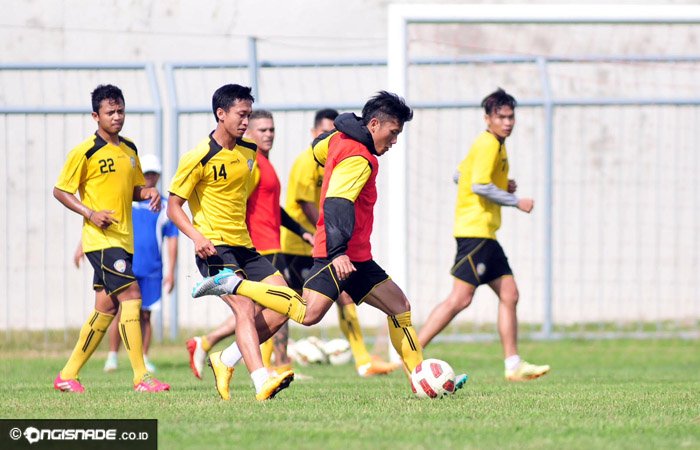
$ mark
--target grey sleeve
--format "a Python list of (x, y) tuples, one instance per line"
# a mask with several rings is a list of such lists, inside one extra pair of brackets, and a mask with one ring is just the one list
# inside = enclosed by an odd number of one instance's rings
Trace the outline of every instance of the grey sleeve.
[(482, 196), (495, 203), (504, 206), (517, 206), (518, 202), (518, 197), (499, 188), (492, 183), (486, 184), (472, 184), (472, 191), (478, 195)]

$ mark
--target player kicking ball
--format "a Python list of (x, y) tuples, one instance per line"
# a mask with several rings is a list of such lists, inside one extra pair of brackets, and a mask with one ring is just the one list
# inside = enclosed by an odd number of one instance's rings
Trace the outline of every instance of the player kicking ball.
[[(396, 141), (405, 123), (412, 119), (413, 112), (398, 95), (382, 91), (369, 100), (363, 109), (361, 118), (351, 113), (341, 114), (335, 121), (336, 130), (320, 135), (314, 143), (314, 155), (317, 161), (325, 166), (320, 205), (320, 212), (313, 254), (314, 264), (304, 285), (302, 297), (290, 288), (270, 285), (240, 278), (231, 271), (222, 272), (197, 284), (193, 291), (193, 298), (208, 295), (240, 295), (248, 297), (262, 305), (299, 323), (308, 326), (318, 323), (344, 290), (356, 304), (367, 303), (387, 314), (390, 339), (408, 374), (423, 360), (422, 349), (411, 321), (410, 303), (402, 291), (372, 258), (370, 240), (373, 223), (373, 209), (377, 199), (376, 179), (379, 167), (378, 156), (385, 154)], [(278, 329), (282, 323), (257, 323), (261, 341)], [(456, 381), (457, 388), (461, 388), (467, 377), (460, 374)]]

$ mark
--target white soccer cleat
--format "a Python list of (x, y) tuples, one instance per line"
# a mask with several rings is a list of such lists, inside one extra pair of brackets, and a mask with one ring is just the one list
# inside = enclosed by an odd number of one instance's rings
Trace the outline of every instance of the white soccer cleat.
[(144, 364), (146, 368), (146, 369), (149, 373), (153, 373), (156, 372), (156, 368), (152, 362), (148, 359), (146, 355), (144, 355)]
[(190, 358), (190, 366), (193, 373), (198, 379), (202, 379), (203, 369), (207, 353), (202, 346), (202, 341), (201, 337), (195, 337), (190, 339), (186, 343), (187, 348)]
[(118, 366), (118, 362), (116, 354), (114, 355), (109, 355), (106, 360), (105, 362), (104, 369), (103, 367), (104, 372), (112, 372), (117, 370)]
[(505, 370), (505, 378), (509, 381), (523, 381), (532, 380), (546, 375), (550, 370), (550, 365), (534, 365), (522, 360), (514, 370)]
[(206, 278), (196, 284), (192, 292), (192, 297), (197, 298), (210, 295), (219, 296), (233, 294), (238, 286), (241, 280), (231, 269), (226, 268), (217, 274)]

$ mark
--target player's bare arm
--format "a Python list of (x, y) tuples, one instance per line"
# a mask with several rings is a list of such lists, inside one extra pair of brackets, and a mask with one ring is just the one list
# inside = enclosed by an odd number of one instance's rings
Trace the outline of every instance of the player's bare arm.
[(177, 237), (170, 237), (166, 239), (166, 244), (168, 252), (168, 267), (165, 275), (163, 279), (163, 288), (167, 293), (171, 293), (174, 288), (175, 284), (175, 267), (177, 259), (178, 249), (178, 242)]
[(82, 241), (79, 241), (76, 249), (74, 253), (73, 261), (76, 268), (80, 268), (80, 265), (82, 260), (84, 256), (84, 253), (82, 247)]
[(297, 202), (300, 206), (304, 214), (307, 218), (312, 224), (316, 224), (318, 222), (319, 214), (319, 210), (317, 205), (311, 202), (303, 201), (298, 199)]
[(182, 232), (193, 241), (195, 249), (195, 253), (201, 258), (205, 259), (209, 257), (217, 254), (216, 249), (212, 243), (198, 231), (195, 228), (187, 215), (184, 211), (183, 206), (186, 200), (176, 195), (171, 193), (168, 199), (167, 216), (177, 227)]
[(159, 212), (161, 208), (161, 196), (156, 188), (149, 188), (142, 186), (135, 186), (133, 194), (133, 201), (141, 201), (150, 199), (149, 206), (149, 210)]
[(53, 192), (54, 197), (67, 208), (80, 215), (100, 228), (105, 229), (113, 223), (119, 223), (118, 220), (113, 217), (114, 211), (110, 210), (94, 211), (86, 206), (73, 194), (66, 192), (54, 187)]

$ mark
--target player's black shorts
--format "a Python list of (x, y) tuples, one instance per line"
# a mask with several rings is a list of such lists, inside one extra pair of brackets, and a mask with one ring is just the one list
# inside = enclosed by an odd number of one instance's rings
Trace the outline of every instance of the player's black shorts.
[(310, 256), (284, 254), (286, 266), (283, 272), (290, 288), (297, 290), (302, 289), (305, 281), (311, 272), (310, 271), (314, 264), (314, 259)]
[(87, 252), (86, 256), (94, 270), (93, 287), (96, 290), (104, 289), (108, 295), (115, 294), (124, 289), (136, 281), (132, 268), (132, 263), (133, 255), (121, 248), (117, 247), (113, 247), (95, 251)]
[(455, 263), (451, 270), (453, 276), (474, 286), (488, 283), (504, 275), (512, 275), (512, 270), (508, 264), (508, 260), (501, 246), (496, 240), (481, 238), (456, 238), (457, 244), (457, 253), (455, 259)]
[(206, 260), (196, 256), (196, 264), (202, 276), (206, 277), (215, 275), (225, 268), (229, 268), (235, 272), (241, 273), (245, 278), (254, 281), (260, 281), (278, 272), (278, 271), (268, 260), (253, 249), (242, 247), (221, 245), (215, 247), (217, 251), (216, 255), (208, 257)]
[(270, 262), (276, 269), (282, 273), (284, 272), (286, 265), (286, 261), (285, 256), (281, 253), (273, 253), (271, 254), (261, 255)]
[(337, 299), (341, 291), (345, 291), (352, 299), (355, 304), (359, 304), (364, 301), (366, 296), (378, 285), (390, 279), (386, 273), (377, 263), (372, 260), (361, 262), (352, 262), (356, 269), (347, 279), (340, 281), (330, 260), (317, 258), (304, 285), (304, 289), (309, 289), (320, 293), (333, 301)]

